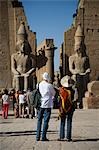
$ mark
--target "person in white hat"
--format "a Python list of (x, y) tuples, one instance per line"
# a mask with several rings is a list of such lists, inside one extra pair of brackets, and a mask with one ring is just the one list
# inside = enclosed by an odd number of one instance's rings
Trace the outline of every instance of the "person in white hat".
[(42, 77), (43, 79), (44, 80), (39, 83), (39, 89), (41, 96), (41, 104), (40, 109), (38, 113), (38, 117), (37, 128), (36, 140), (38, 141), (40, 140), (41, 132), (42, 120), (44, 117), (44, 122), (43, 127), (42, 136), (41, 140), (44, 141), (48, 141), (47, 137), (46, 136), (48, 128), (48, 124), (50, 119), (51, 111), (52, 106), (53, 108), (53, 99), (55, 95), (55, 91), (53, 86), (50, 82), (51, 79), (48, 73), (46, 72), (45, 72)]
[(73, 113), (75, 109), (73, 105), (73, 102), (72, 102), (74, 99), (74, 92), (75, 92), (72, 87), (74, 83), (74, 82), (71, 78), (71, 77), (67, 75), (65, 76), (61, 79), (61, 83), (62, 87), (60, 87), (59, 91), (60, 99), (59, 104), (60, 102), (59, 106), (59, 110), (60, 124), (60, 132), (58, 141), (59, 139), (60, 141), (65, 139), (65, 130), (66, 118), (67, 120), (67, 133), (66, 140), (68, 141), (72, 141), (71, 134), (72, 136), (72, 121)]

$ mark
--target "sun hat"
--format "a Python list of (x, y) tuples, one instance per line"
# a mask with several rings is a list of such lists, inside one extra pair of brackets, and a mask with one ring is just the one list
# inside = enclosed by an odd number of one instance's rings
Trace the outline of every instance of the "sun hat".
[(46, 72), (44, 72), (43, 76), (42, 76), (44, 80), (50, 81), (50, 75)]
[(65, 76), (61, 79), (61, 85), (64, 87), (71, 87), (72, 85), (73, 84), (69, 81), (71, 80), (70, 76), (67, 75)]

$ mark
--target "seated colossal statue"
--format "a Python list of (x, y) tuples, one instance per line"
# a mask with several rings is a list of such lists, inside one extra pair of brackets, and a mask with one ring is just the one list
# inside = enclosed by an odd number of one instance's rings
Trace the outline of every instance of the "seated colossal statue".
[(89, 77), (90, 69), (89, 59), (87, 55), (86, 56), (86, 51), (85, 46), (83, 42), (83, 40), (81, 32), (81, 27), (79, 26), (76, 32), (75, 36), (75, 40), (74, 51), (75, 53), (70, 56), (69, 59), (69, 69), (73, 76), (75, 76), (75, 79), (78, 92), (78, 104), (79, 106), (77, 107), (82, 108), (82, 99), (84, 96), (84, 94), (87, 89), (87, 85), (89, 81)]
[(18, 41), (16, 45), (16, 50), (17, 52), (13, 54), (12, 53), (11, 60), (11, 68), (13, 75), (13, 88), (16, 88), (18, 90), (26, 90), (31, 87), (30, 86), (30, 85), (32, 81), (31, 78), (32, 80), (32, 76), (31, 76), (32, 74), (35, 70), (35, 58), (33, 54), (31, 53), (31, 49), (29, 44), (27, 40), (23, 39), (22, 39), (18, 40)]

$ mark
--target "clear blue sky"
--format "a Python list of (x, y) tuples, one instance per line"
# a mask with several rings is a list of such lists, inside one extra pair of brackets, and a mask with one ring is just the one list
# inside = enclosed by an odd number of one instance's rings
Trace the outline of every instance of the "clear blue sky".
[(77, 7), (77, 4), (78, 0), (20, 0), (23, 4), (25, 11), (25, 13), (27, 17), (28, 24), (33, 32), (36, 32), (37, 41), (37, 45), (38, 44), (44, 40), (46, 38), (53, 38), (54, 40), (55, 45), (57, 48), (55, 52), (54, 63), (55, 61), (54, 67), (55, 65), (55, 71), (58, 71), (59, 69), (59, 52), (62, 41), (63, 43), (64, 35), (64, 31), (68, 30), (68, 29), (71, 25), (73, 21), (73, 15), (76, 11)]

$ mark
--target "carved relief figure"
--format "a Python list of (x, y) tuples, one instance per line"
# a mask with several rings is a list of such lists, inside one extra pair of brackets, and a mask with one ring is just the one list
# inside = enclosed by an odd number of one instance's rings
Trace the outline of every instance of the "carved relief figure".
[(18, 90), (27, 90), (28, 87), (29, 89), (29, 83), (32, 81), (28, 81), (31, 79), (31, 75), (35, 70), (35, 59), (31, 52), (31, 49), (29, 44), (26, 38), (26, 32), (24, 24), (21, 24), (19, 29), (18, 32), (18, 40), (16, 46), (16, 48), (17, 52), (13, 54), (12, 53), (11, 60), (11, 68), (13, 75), (13, 88), (16, 88)]
[(79, 106), (77, 107), (82, 108), (82, 99), (84, 96), (84, 94), (87, 89), (87, 84), (89, 81), (89, 76), (90, 70), (89, 59), (87, 55), (86, 54), (84, 42), (84, 38), (81, 27), (79, 24), (75, 34), (75, 42), (74, 49), (75, 53), (69, 57), (69, 69), (73, 76), (75, 76), (76, 84), (78, 91), (78, 104)]

